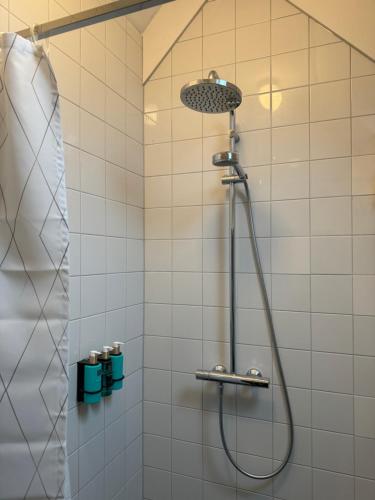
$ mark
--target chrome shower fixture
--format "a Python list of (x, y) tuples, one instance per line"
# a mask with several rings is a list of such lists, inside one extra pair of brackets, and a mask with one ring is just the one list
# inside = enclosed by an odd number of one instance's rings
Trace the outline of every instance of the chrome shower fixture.
[[(291, 456), (294, 440), (294, 427), (292, 411), (283, 368), (278, 347), (275, 329), (255, 231), (254, 218), (249, 186), (247, 180), (247, 174), (240, 164), (240, 160), (236, 145), (240, 139), (236, 127), (235, 109), (241, 104), (242, 96), (240, 89), (233, 84), (220, 79), (216, 71), (210, 71), (207, 79), (195, 80), (184, 85), (181, 90), (181, 101), (190, 109), (204, 113), (218, 113), (229, 112), (229, 146), (227, 151), (217, 153), (213, 155), (212, 160), (213, 164), (218, 167), (229, 167), (229, 173), (222, 178), (222, 184), (229, 186), (229, 258), (230, 262), (229, 283), (229, 309), (230, 363), (229, 372), (223, 365), (217, 365), (211, 370), (198, 370), (194, 373), (197, 379), (217, 384), (219, 389), (219, 426), (222, 444), (228, 459), (235, 469), (248, 478), (260, 480), (267, 480), (273, 478), (285, 468)], [(224, 387), (228, 384), (261, 388), (268, 388), (271, 382), (269, 378), (263, 376), (261, 372), (255, 367), (249, 369), (245, 375), (237, 373), (236, 337), (237, 331), (236, 270), (236, 187), (237, 183), (244, 189), (246, 201), (244, 204), (248, 226), (251, 246), (271, 342), (273, 350), (275, 363), (279, 377), (289, 425), (287, 450), (281, 463), (271, 472), (264, 474), (255, 474), (246, 470), (238, 464), (228, 447), (223, 421), (224, 407)]]
[[(215, 166), (222, 167), (232, 167), (234, 172), (238, 177), (232, 179), (232, 182), (238, 182), (247, 178), (246, 174), (240, 165), (239, 160), (239, 154), (235, 149), (235, 145), (240, 139), (236, 131), (235, 116), (235, 109), (242, 103), (242, 92), (237, 86), (225, 80), (221, 79), (216, 71), (212, 70), (206, 79), (202, 79), (189, 82), (182, 87), (180, 95), (182, 102), (189, 108), (198, 112), (215, 114), (229, 112), (230, 116), (229, 125), (229, 150), (213, 155), (212, 161)], [(223, 180), (224, 184), (229, 184), (229, 177)]]
[(242, 103), (242, 92), (237, 86), (225, 80), (220, 79), (216, 71), (210, 71), (208, 78), (195, 80), (184, 85), (181, 90), (180, 97), (184, 105), (193, 110), (204, 113), (212, 113), (210, 114), (229, 112), (237, 108)]

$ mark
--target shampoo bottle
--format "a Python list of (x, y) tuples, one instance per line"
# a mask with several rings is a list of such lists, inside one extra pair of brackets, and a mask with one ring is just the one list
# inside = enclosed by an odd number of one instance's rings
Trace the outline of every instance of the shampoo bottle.
[(112, 377), (112, 359), (110, 355), (110, 351), (112, 351), (112, 347), (108, 346), (104, 346), (101, 354), (99, 360), (102, 366), (102, 397), (106, 397), (112, 394), (112, 384), (113, 386)]
[(87, 404), (94, 404), (100, 402), (102, 389), (102, 377), (101, 366), (98, 361), (98, 357), (101, 353), (94, 351), (90, 351), (88, 359), (84, 361), (83, 370), (83, 402)]
[(121, 350), (121, 346), (125, 343), (116, 341), (112, 343), (113, 348), (110, 354), (112, 361), (112, 370), (113, 384), (112, 386), (113, 390), (118, 390), (122, 389), (123, 385), (124, 373), (124, 356)]

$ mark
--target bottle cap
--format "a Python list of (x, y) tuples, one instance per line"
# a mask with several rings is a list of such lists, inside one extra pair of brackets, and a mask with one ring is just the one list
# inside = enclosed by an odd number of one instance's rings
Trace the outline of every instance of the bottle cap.
[(102, 352), (101, 354), (103, 359), (108, 359), (109, 357), (109, 353), (114, 349), (110, 346), (103, 346)]
[(97, 351), (93, 350), (92, 349), (89, 353), (89, 364), (97, 364), (98, 362), (98, 357), (101, 353)]
[(112, 344), (113, 348), (113, 354), (115, 354), (117, 355), (121, 353), (121, 345), (124, 345), (124, 342), (116, 341), (115, 340)]

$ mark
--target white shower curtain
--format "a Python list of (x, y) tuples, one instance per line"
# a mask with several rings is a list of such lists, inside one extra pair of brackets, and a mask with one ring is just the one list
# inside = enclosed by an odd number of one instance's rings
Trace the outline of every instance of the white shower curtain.
[(0, 34), (0, 500), (26, 500), (63, 499), (66, 457), (65, 447), (67, 394), (68, 253), (69, 244), (62, 139), (61, 135), (58, 92), (54, 75), (42, 48), (14, 34)]

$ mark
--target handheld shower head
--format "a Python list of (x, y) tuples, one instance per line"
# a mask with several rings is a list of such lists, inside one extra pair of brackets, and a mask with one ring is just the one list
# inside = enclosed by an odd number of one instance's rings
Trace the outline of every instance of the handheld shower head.
[(246, 179), (247, 175), (246, 173), (239, 163), (239, 153), (235, 151), (227, 151), (214, 154), (212, 158), (213, 165), (220, 167), (233, 167), (237, 174), (240, 179)]
[(233, 111), (242, 103), (242, 94), (240, 89), (235, 85), (225, 80), (220, 79), (216, 71), (211, 71), (206, 79), (193, 80), (182, 87), (180, 95), (181, 101), (189, 108), (199, 112), (208, 113), (220, 113)]

